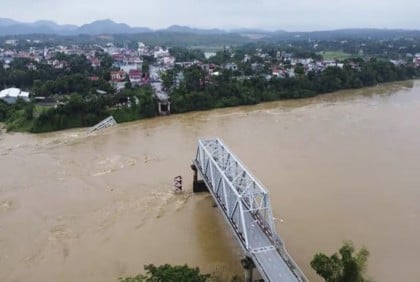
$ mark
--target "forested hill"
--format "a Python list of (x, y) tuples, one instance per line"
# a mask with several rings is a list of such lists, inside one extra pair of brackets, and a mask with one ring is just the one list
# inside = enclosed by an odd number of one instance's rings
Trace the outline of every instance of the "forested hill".
[(64, 38), (67, 40), (89, 41), (93, 42), (101, 38), (123, 40), (134, 40), (147, 42), (161, 45), (180, 46), (219, 45), (240, 45), (252, 42), (261, 41), (274, 42), (279, 41), (304, 40), (359, 39), (383, 39), (420, 37), (420, 30), (384, 29), (347, 29), (320, 31), (302, 32), (285, 31), (281, 30), (273, 31), (269, 31), (258, 29), (249, 29), (245, 28), (232, 30), (190, 28), (192, 27), (174, 25), (164, 29), (153, 30), (147, 27), (132, 27), (123, 23), (117, 23), (108, 19), (95, 21), (91, 23), (80, 26), (70, 25), (59, 25), (51, 21), (38, 21), (31, 23), (24, 23), (8, 19), (4, 19), (0, 18), (0, 39), (20, 38), (25, 39), (29, 36), (36, 34), (37, 38), (43, 35), (49, 38), (53, 36), (57, 38)]

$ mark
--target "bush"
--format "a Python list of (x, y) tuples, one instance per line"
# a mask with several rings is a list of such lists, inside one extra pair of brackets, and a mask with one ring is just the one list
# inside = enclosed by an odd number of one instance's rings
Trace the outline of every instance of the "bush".
[(151, 264), (143, 267), (146, 272), (145, 276), (140, 274), (134, 277), (120, 278), (119, 280), (122, 282), (204, 282), (210, 278), (210, 274), (200, 274), (199, 268), (191, 268), (186, 265), (180, 266), (173, 266), (166, 264), (161, 266), (156, 266)]

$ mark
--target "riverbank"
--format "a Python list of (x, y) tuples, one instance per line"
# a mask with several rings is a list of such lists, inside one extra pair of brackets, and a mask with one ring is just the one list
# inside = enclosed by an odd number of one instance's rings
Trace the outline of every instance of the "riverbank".
[[(33, 103), (26, 103), (20, 100), (15, 104), (10, 105), (0, 101), (0, 116), (4, 122), (8, 131), (40, 133), (45, 132), (51, 132), (66, 129), (92, 126), (111, 115), (120, 123), (155, 116), (153, 96), (153, 92), (150, 86), (136, 89), (126, 90), (116, 95), (106, 96), (99, 96), (87, 98), (77, 94), (73, 94), (65, 98), (64, 102), (53, 107), (44, 107), (38, 106)], [(114, 100), (121, 101), (113, 107), (109, 106), (115, 102)]]
[[(10, 107), (9, 118), (6, 119), (5, 124), (7, 131), (39, 133), (82, 127), (90, 127), (111, 115), (113, 115), (117, 123), (121, 123), (148, 118), (156, 117), (152, 97), (151, 89), (137, 93), (133, 91), (132, 97), (127, 97), (132, 103), (128, 104), (117, 109), (108, 109), (105, 103), (98, 100), (85, 102), (81, 97), (71, 96), (67, 103), (56, 108), (43, 109), (32, 104), (21, 103)], [(193, 92), (189, 98), (195, 103), (185, 99), (185, 93), (174, 92), (172, 96), (172, 108), (175, 114), (196, 111), (256, 104), (267, 102), (291, 99), (301, 99), (320, 95), (324, 95), (333, 92), (322, 92), (318, 93), (313, 90), (303, 89), (300, 91), (293, 87), (290, 89), (285, 89), (277, 92), (272, 89), (264, 90), (260, 93), (254, 92), (251, 93), (245, 89), (239, 93), (239, 98), (232, 94), (232, 99), (220, 98), (220, 101), (211, 95), (205, 92)], [(350, 89), (362, 89), (366, 87), (353, 87)], [(396, 80), (388, 83), (393, 83), (407, 80)], [(348, 88), (342, 88), (337, 90), (344, 90)], [(279, 83), (283, 83), (282, 80), (278, 80)], [(134, 102), (137, 98), (138, 103)]]

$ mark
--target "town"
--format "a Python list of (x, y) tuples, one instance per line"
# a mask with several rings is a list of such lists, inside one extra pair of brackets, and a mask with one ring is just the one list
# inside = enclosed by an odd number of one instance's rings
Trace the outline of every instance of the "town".
[[(249, 44), (242, 46), (222, 46), (215, 52), (205, 52), (195, 48), (149, 45), (137, 41), (135, 48), (111, 42), (94, 44), (56, 44), (38, 39), (21, 39), (5, 39), (0, 49), (0, 84), (3, 89), (0, 93), (0, 99), (9, 104), (15, 104), (17, 100), (32, 101), (31, 106), (22, 106), (25, 113), (20, 122), (11, 122), (10, 130), (17, 130), (24, 124), (36, 132), (90, 125), (112, 112), (120, 122), (158, 115), (246, 104), (292, 98), (304, 98), (345, 88), (358, 88), (383, 82), (413, 78), (419, 75), (420, 61), (420, 51), (410, 38), (398, 43), (390, 41), (379, 53), (374, 47), (384, 45), (383, 41), (372, 40), (358, 43), (352, 54), (341, 51), (325, 51), (329, 45), (339, 45), (336, 50), (346, 50), (355, 41), (303, 41), (263, 44)], [(66, 115), (61, 109), (66, 107), (79, 113), (79, 121), (63, 121), (71, 117), (56, 117)], [(5, 120), (12, 118), (13, 106), (2, 105), (0, 119)], [(57, 119), (54, 125), (45, 127), (41, 123), (50, 123), (53, 116)]]

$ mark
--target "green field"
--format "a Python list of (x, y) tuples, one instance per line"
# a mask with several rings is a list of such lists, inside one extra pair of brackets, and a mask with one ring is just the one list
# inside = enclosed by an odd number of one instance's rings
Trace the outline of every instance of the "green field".
[(217, 46), (203, 46), (205, 45), (199, 46), (199, 45), (197, 46), (193, 46), (189, 48), (194, 49), (199, 49), (203, 51), (204, 52), (212, 52), (223, 51), (224, 46), (221, 45)]
[(317, 53), (323, 56), (324, 60), (343, 60), (348, 58), (351, 57), (351, 54), (340, 51), (325, 51), (327, 52), (323, 52)]

